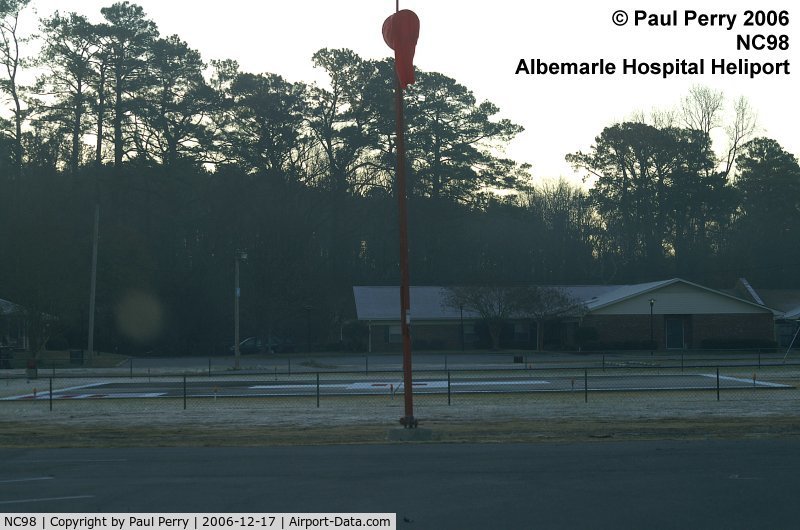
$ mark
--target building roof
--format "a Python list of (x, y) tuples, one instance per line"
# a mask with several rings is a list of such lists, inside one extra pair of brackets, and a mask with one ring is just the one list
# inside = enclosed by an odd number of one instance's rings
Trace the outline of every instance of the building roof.
[[(744, 304), (758, 310), (777, 312), (766, 306), (677, 278), (667, 280), (629, 285), (587, 285), (569, 286), (561, 285), (545, 286), (563, 290), (570, 297), (583, 303), (589, 313), (674, 285), (683, 285), (710, 295), (722, 297), (722, 301)], [(399, 286), (355, 286), (353, 289), (358, 320), (379, 321), (399, 321), (400, 308)], [(445, 302), (446, 288), (439, 286), (412, 286), (410, 290), (411, 306), (411, 316), (413, 320), (457, 320), (462, 317), (459, 309), (448, 306)], [(478, 313), (464, 309), (463, 318), (474, 319), (481, 317)]]
[(587, 309), (591, 312), (632, 298), (663, 289), (669, 286), (678, 285), (684, 285), (704, 292), (722, 297), (728, 300), (746, 304), (752, 307), (776, 313), (779, 313), (767, 306), (720, 291), (678, 278), (674, 278), (668, 280), (623, 286), (615, 290), (609, 292), (602, 296), (587, 302)]
[(782, 318), (791, 319), (800, 319), (800, 289), (765, 289), (752, 287), (750, 283), (744, 278), (740, 278), (735, 288), (736, 294), (744, 292), (745, 298), (772, 308), (780, 312)]
[[(382, 320), (395, 321), (399, 320), (400, 308), (400, 290), (398, 286), (353, 286), (357, 316), (358, 320)], [(411, 286), (410, 290), (411, 306), (411, 317), (415, 320), (458, 320), (462, 317), (459, 309), (450, 307), (444, 303), (445, 295), (445, 288), (436, 286)], [(479, 318), (479, 314), (465, 309), (463, 316), (469, 319)]]
[(0, 315), (9, 315), (20, 314), (24, 312), (24, 308), (12, 302), (0, 298)]
[[(358, 320), (387, 321), (395, 321), (399, 319), (400, 301), (399, 286), (353, 286), (357, 316)], [(410, 286), (411, 309), (412, 320), (458, 320), (462, 317), (460, 309), (449, 306), (445, 303), (446, 288), (439, 286)], [(595, 298), (620, 287), (615, 285), (581, 285), (577, 286), (548, 286), (562, 289), (571, 297), (582, 302)], [(481, 317), (478, 313), (464, 308), (463, 317), (469, 319), (476, 319)]]
[(585, 301), (586, 307), (590, 311), (613, 304), (626, 299), (652, 291), (669, 284), (669, 281), (653, 282), (640, 284), (615, 286), (615, 288)]
[(764, 300), (765, 304), (782, 312), (785, 318), (800, 318), (800, 290), (763, 289), (758, 289), (759, 296)]

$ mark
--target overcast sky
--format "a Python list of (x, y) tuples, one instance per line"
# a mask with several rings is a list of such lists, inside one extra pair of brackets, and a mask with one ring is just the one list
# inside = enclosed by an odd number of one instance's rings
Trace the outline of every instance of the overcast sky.
[[(444, 73), (472, 89), (479, 100), (488, 99), (499, 106), (503, 115), (527, 129), (510, 145), (507, 154), (518, 161), (532, 163), (535, 178), (564, 176), (578, 182), (580, 178), (563, 159), (567, 153), (588, 149), (604, 127), (632, 116), (633, 111), (676, 106), (692, 85), (701, 84), (725, 93), (729, 104), (738, 96), (746, 96), (759, 115), (760, 133), (774, 138), (793, 154), (800, 155), (800, 9), (786, 1), (705, 0), (701, 3), (676, 0), (622, 0), (535, 2), (520, 0), (473, 2), (461, 0), (400, 0), (400, 8), (414, 10), (422, 22), (415, 63), (418, 68)], [(317, 81), (325, 78), (311, 66), (311, 55), (320, 48), (350, 48), (365, 58), (383, 58), (391, 53), (381, 38), (381, 22), (395, 10), (395, 0), (292, 0), (288, 1), (216, 0), (138, 0), (149, 17), (157, 23), (162, 35), (177, 34), (206, 59), (237, 59), (244, 71), (277, 73), (292, 81)], [(623, 59), (657, 62), (706, 59), (705, 76), (673, 76), (667, 79), (656, 76), (554, 76), (514, 75), (520, 58), (560, 62), (613, 61), (621, 68)], [(708, 75), (713, 58), (779, 62), (789, 59), (791, 75), (760, 77)], [(56, 11), (75, 11), (99, 22), (100, 8), (114, 3), (110, 0), (32, 0), (40, 18)], [(736, 35), (748, 33), (789, 35), (789, 50), (736, 52)], [(745, 9), (788, 11), (789, 26), (746, 28), (743, 24)], [(730, 31), (724, 19), (721, 26), (684, 26), (684, 11), (738, 15)], [(635, 9), (644, 9), (650, 14), (678, 14), (677, 25), (665, 27), (633, 26)], [(620, 8), (631, 16), (627, 25), (618, 28), (612, 21), (612, 14)], [(32, 13), (22, 24), (35, 24)]]

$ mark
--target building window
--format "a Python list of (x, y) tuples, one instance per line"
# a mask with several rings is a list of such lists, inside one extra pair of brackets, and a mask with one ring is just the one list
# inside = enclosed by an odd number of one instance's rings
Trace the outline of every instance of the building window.
[(397, 344), (402, 343), (402, 329), (400, 325), (389, 325), (388, 328), (388, 333), (387, 342), (390, 344)]

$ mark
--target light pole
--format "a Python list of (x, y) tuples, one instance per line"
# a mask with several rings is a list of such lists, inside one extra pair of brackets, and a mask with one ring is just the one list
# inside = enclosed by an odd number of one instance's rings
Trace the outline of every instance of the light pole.
[(95, 206), (94, 217), (93, 244), (91, 268), (90, 291), (88, 342), (87, 346), (88, 352), (88, 360), (92, 360), (94, 353), (94, 338), (95, 316), (96, 289), (97, 267), (99, 229), (100, 206), (98, 201)]
[(463, 353), (465, 348), (464, 331), (463, 308), (463, 303), (459, 305), (460, 311), (460, 340), (461, 350)]
[(655, 300), (651, 298), (649, 301), (650, 309), (650, 344), (651, 356), (653, 355), (654, 343), (654, 334), (653, 315), (653, 311)]
[(234, 309), (235, 331), (234, 345), (235, 353), (235, 360), (234, 369), (240, 369), (240, 327), (239, 323), (240, 319), (239, 301), (240, 297), (240, 288), (239, 284), (240, 274), (240, 262), (247, 260), (247, 252), (242, 250), (237, 249), (235, 252), (235, 305)]
[(305, 312), (306, 322), (306, 351), (311, 354), (311, 312), (313, 307), (309, 305), (305, 305), (303, 308)]

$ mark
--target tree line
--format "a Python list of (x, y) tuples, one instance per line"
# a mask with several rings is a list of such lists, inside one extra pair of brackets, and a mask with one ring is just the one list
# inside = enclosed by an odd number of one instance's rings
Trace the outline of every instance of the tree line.
[[(288, 337), (330, 348), (356, 333), (351, 287), (360, 284), (396, 284), (399, 279), (396, 205), (393, 186), (395, 160), (392, 59), (366, 60), (347, 49), (321, 49), (310, 59), (328, 78), (324, 85), (290, 82), (275, 73), (245, 73), (233, 59), (207, 61), (177, 35), (163, 36), (141, 7), (124, 1), (101, 9), (102, 23), (73, 12), (48, 15), (23, 39), (19, 22), (29, 0), (0, 0), (0, 98), (0, 296), (59, 318), (58, 336), (72, 347), (86, 346), (93, 212), (100, 207), (97, 289), (97, 347), (104, 350), (213, 353), (230, 345), (233, 325), (233, 269), (237, 251), (247, 250), (247, 261), (241, 264), (242, 333)], [(505, 158), (503, 149), (523, 128), (499, 115), (496, 104), (477, 100), (470, 89), (441, 73), (420, 71), (406, 98), (412, 283), (440, 285), (626, 283), (676, 276), (723, 288), (744, 275), (758, 286), (799, 287), (800, 173), (796, 159), (775, 140), (755, 136), (752, 112), (743, 99), (735, 103), (736, 117), (727, 127), (721, 122), (723, 95), (705, 88), (694, 88), (679, 110), (634, 118), (602, 129), (589, 151), (567, 154), (567, 159), (590, 177), (585, 188), (561, 180), (533, 184), (530, 166)], [(710, 142), (716, 128), (728, 130), (729, 147), (721, 160)], [(35, 73), (35, 82), (22, 84), (23, 72)]]

